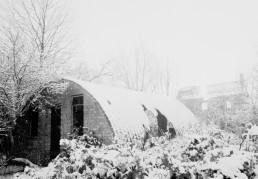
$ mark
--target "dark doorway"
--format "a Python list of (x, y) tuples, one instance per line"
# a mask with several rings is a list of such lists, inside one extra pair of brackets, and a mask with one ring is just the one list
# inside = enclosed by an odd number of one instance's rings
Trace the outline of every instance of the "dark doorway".
[(156, 110), (158, 114), (157, 118), (158, 126), (158, 136), (162, 136), (166, 131), (167, 133), (167, 119), (160, 111), (156, 109)]
[(61, 110), (60, 106), (56, 107), (52, 107), (51, 110), (51, 135), (50, 152), (50, 158), (51, 160), (55, 158), (60, 152), (60, 147), (59, 143), (60, 139), (60, 134), (61, 116)]
[(31, 110), (29, 115), (30, 115), (29, 121), (30, 123), (30, 136), (33, 137), (37, 137), (38, 135), (38, 126), (39, 114), (38, 110), (34, 110), (36, 109), (32, 110)]
[(175, 138), (176, 134), (176, 132), (174, 128), (175, 127), (170, 127), (169, 130), (169, 139), (171, 139)]

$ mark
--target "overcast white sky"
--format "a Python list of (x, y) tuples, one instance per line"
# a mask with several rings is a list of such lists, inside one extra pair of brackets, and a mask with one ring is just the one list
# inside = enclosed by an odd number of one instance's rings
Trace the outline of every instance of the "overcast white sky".
[(129, 51), (138, 47), (142, 46), (155, 56), (157, 60), (168, 59), (173, 60), (176, 68), (177, 80), (178, 87), (199, 84), (214, 83), (228, 81), (237, 79), (239, 73), (243, 72), (257, 61), (258, 43), (258, 0), (186, 0), (72, 0), (74, 1), (67, 1), (73, 15), (76, 34), (81, 51), (78, 53), (83, 56), (84, 60), (98, 61), (107, 59), (112, 55), (120, 53), (121, 49)]

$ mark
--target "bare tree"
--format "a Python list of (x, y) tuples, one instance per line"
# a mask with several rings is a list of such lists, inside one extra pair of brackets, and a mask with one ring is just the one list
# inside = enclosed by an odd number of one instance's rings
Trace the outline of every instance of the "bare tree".
[(243, 85), (244, 89), (243, 96), (245, 100), (245, 108), (246, 116), (253, 122), (257, 124), (258, 124), (258, 69), (256, 68), (254, 68), (250, 74), (249, 74), (247, 79), (245, 80), (243, 80)]
[(153, 56), (146, 52), (145, 48), (138, 48), (134, 54), (130, 56), (130, 55), (114, 57), (112, 58), (115, 63), (114, 71), (116, 72), (115, 76), (115, 80), (116, 80), (123, 84), (126, 88), (131, 89), (138, 91), (146, 91), (158, 94), (170, 95), (171, 88), (173, 80), (172, 75), (174, 71), (173, 65), (169, 59), (167, 59), (165, 64), (163, 64), (153, 58)]
[(72, 42), (69, 41), (67, 36), (68, 32), (68, 21), (67, 14), (63, 12), (62, 7), (57, 1), (51, 0), (30, 0), (28, 1), (22, 0), (11, 1), (8, 7), (8, 14), (7, 21), (13, 25), (17, 29), (18, 29), (23, 36), (31, 45), (31, 49), (34, 53), (41, 67), (59, 67), (63, 59), (67, 56), (68, 52), (68, 45)]
[(5, 16), (1, 18), (0, 33), (0, 106), (1, 110), (0, 117), (0, 130), (10, 131), (15, 127), (17, 118), (23, 116), (29, 106), (37, 104), (39, 107), (41, 103), (48, 103), (49, 99), (44, 95), (43, 90), (50, 90), (54, 93), (60, 93), (65, 89), (66, 85), (65, 83), (55, 83), (62, 71), (61, 68), (65, 58), (67, 45), (65, 42), (66, 38), (66, 27), (65, 20), (66, 18), (56, 5), (53, 0), (32, 0), (28, 1), (22, 0), (9, 1), (6, 9)]
[(85, 81), (91, 81), (89, 82), (96, 81), (101, 81), (106, 77), (111, 77), (113, 73), (111, 69), (112, 69), (112, 63), (114, 63), (110, 60), (103, 63), (100, 63), (95, 67), (90, 66), (88, 62), (85, 60), (77, 63), (76, 64), (74, 67), (69, 70), (68, 75), (81, 79)]
[(153, 81), (151, 87), (150, 86), (150, 90), (152, 93), (163, 94), (168, 96), (171, 94), (171, 90), (172, 84), (174, 82), (172, 79), (172, 74), (174, 74), (174, 69), (172, 64), (170, 60), (168, 58), (165, 63), (163, 67), (162, 65), (157, 63), (155, 66), (154, 73), (153, 71), (152, 77)]
[(153, 65), (151, 61), (152, 56), (147, 54), (144, 48), (138, 48), (135, 53), (131, 56), (122, 56), (122, 55), (115, 57), (112, 58), (115, 64), (115, 68), (114, 69), (116, 72), (115, 77), (114, 79), (122, 83), (126, 88), (131, 89), (138, 91), (148, 91), (148, 90), (153, 82), (153, 77), (154, 69)]

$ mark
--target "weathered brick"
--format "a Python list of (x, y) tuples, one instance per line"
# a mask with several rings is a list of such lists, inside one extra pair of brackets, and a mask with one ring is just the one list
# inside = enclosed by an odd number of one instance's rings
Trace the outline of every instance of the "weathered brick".
[[(60, 138), (67, 138), (69, 133), (71, 132), (73, 127), (72, 112), (72, 96), (75, 95), (83, 94), (84, 98), (84, 126), (89, 127), (89, 131), (86, 132), (94, 131), (96, 135), (103, 143), (108, 144), (112, 142), (113, 135), (113, 131), (107, 118), (101, 107), (94, 97), (85, 90), (79, 86), (75, 84), (69, 87), (66, 93), (65, 93), (61, 102), (61, 119), (60, 134)], [(50, 157), (51, 127), (51, 110), (44, 105), (43, 108), (39, 115), (39, 131), (38, 129), (39, 136), (35, 139), (32, 148), (36, 151), (32, 155), (32, 162), (39, 164), (45, 161), (49, 161)]]

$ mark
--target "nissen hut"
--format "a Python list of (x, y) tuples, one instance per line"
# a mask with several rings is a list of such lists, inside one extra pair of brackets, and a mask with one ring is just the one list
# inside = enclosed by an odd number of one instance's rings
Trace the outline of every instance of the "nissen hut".
[(113, 139), (116, 135), (141, 136), (144, 130), (143, 125), (148, 129), (151, 122), (157, 122), (160, 131), (167, 132), (171, 127), (176, 130), (180, 128), (185, 127), (196, 122), (195, 116), (180, 102), (167, 96), (157, 95), (123, 89), (84, 81), (75, 79), (65, 79), (69, 82), (69, 86), (63, 95), (61, 102), (54, 107), (46, 105), (40, 110), (28, 116), (33, 116), (33, 120), (31, 120), (31, 144), (34, 152), (30, 159), (36, 163), (43, 163), (55, 157), (59, 152), (59, 140), (68, 137), (68, 133), (72, 131), (74, 127), (82, 126), (88, 132), (92, 132), (105, 144), (111, 144)]

